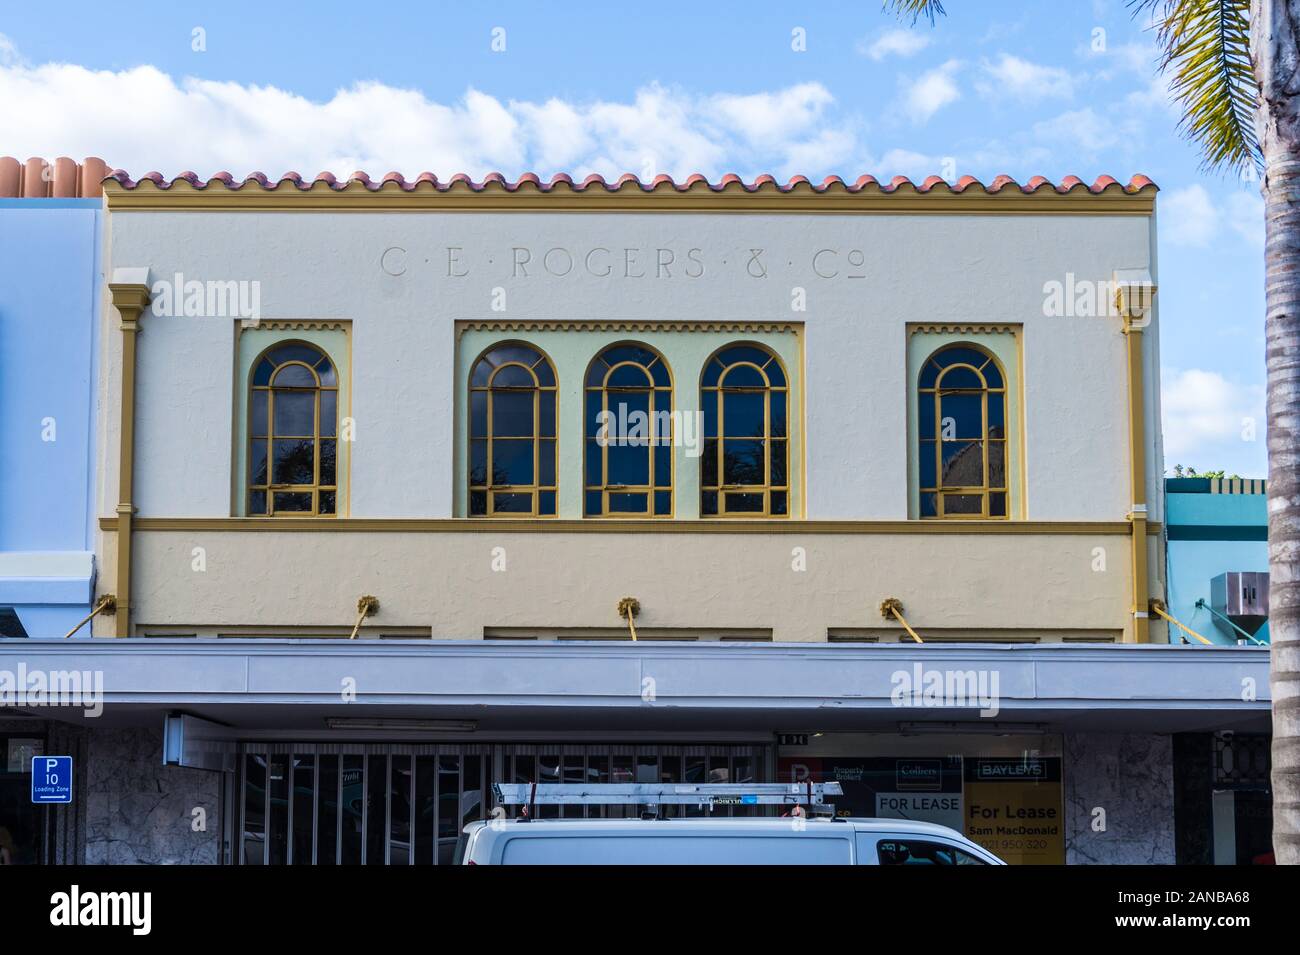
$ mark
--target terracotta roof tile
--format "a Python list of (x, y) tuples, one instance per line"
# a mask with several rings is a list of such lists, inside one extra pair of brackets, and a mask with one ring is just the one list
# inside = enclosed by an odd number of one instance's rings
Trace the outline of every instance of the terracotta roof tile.
[(102, 182), (110, 171), (103, 160), (91, 156), (79, 164), (71, 158), (60, 157), (50, 163), (40, 158), (32, 158), (23, 163), (14, 157), (0, 157), (0, 198), (89, 198), (102, 196)]

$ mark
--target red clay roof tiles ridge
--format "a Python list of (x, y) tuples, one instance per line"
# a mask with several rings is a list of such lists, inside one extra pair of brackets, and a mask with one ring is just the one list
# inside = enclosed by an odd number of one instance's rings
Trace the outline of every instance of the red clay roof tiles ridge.
[(1005, 191), (1033, 194), (1044, 191), (1062, 195), (1080, 191), (1096, 194), (1119, 191), (1129, 195), (1158, 187), (1145, 175), (1135, 175), (1125, 185), (1109, 175), (1100, 176), (1089, 186), (1076, 176), (1067, 176), (1056, 184), (1038, 175), (1021, 184), (1009, 175), (998, 175), (988, 185), (969, 175), (952, 183), (933, 175), (918, 185), (905, 176), (897, 176), (884, 185), (872, 175), (863, 175), (850, 184), (838, 176), (829, 176), (818, 185), (803, 176), (794, 176), (783, 184), (770, 175), (761, 175), (748, 184), (735, 174), (727, 174), (715, 183), (700, 174), (693, 174), (680, 183), (665, 174), (645, 183), (633, 174), (624, 174), (612, 183), (595, 173), (576, 183), (569, 174), (556, 174), (547, 182), (534, 173), (525, 173), (512, 182), (499, 172), (489, 173), (478, 183), (463, 172), (443, 181), (431, 172), (423, 172), (410, 181), (394, 170), (377, 181), (361, 170), (342, 180), (325, 171), (310, 180), (295, 172), (286, 172), (275, 180), (260, 172), (252, 172), (241, 181), (225, 170), (205, 180), (189, 170), (169, 179), (158, 172), (150, 172), (133, 181), (124, 170), (115, 170), (107, 177), (116, 180), (123, 189), (132, 190), (147, 181), (164, 191), (181, 182), (201, 191), (217, 186), (237, 192), (253, 184), (267, 191), (290, 187), (304, 192), (321, 183), (333, 191), (342, 191), (355, 183), (372, 192), (391, 186), (410, 192), (427, 183), (438, 192), (467, 189), (472, 192), (499, 191), (511, 193), (525, 189), (536, 192), (604, 190), (609, 193), (628, 191), (710, 191), (779, 192), (910, 193), (914, 194), (982, 192), (991, 196)]
[(60, 157), (51, 162), (38, 158), (30, 158), (24, 163), (13, 157), (0, 157), (0, 198), (96, 198), (102, 196), (102, 183), (109, 175), (109, 168), (103, 160), (95, 157), (86, 158), (80, 164), (68, 157)]

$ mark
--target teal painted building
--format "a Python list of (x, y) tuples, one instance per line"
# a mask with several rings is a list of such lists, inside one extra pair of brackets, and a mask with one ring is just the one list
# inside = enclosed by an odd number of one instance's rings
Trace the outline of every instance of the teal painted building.
[[(1231, 644), (1245, 638), (1216, 615), (1212, 597), (1212, 580), (1225, 573), (1268, 573), (1266, 482), (1262, 480), (1193, 478), (1172, 478), (1165, 481), (1167, 529), (1167, 605), (1172, 616), (1213, 643)], [(1268, 621), (1252, 634), (1256, 640), (1268, 643)], [(1171, 642), (1176, 642), (1177, 627), (1171, 627)], [(1185, 640), (1200, 643), (1193, 638), (1184, 636)]]

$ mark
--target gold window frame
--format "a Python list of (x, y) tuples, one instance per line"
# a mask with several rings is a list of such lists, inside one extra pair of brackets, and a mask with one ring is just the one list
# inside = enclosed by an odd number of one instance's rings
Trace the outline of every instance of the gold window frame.
[[(621, 341), (608, 344), (597, 353), (587, 367), (583, 380), (583, 515), (588, 519), (671, 519), (675, 513), (675, 424), (671, 417), (675, 384), (671, 367), (657, 349), (638, 341)], [(590, 443), (595, 438), (586, 432), (591, 423), (587, 420), (588, 396), (593, 392), (601, 394), (601, 411), (610, 412), (609, 399), (611, 394), (648, 394), (648, 414), (652, 431), (647, 443), (648, 467), (648, 483), (643, 485), (613, 484), (609, 482), (609, 444), (600, 447), (600, 484), (588, 483), (588, 456), (591, 452)], [(655, 356), (650, 362), (620, 361), (612, 365), (604, 361), (604, 356), (613, 350), (629, 346), (639, 348)], [(646, 510), (641, 512), (620, 510), (610, 513), (610, 494), (625, 495), (645, 494)], [(636, 367), (646, 375), (646, 386), (610, 386), (609, 379), (622, 367)], [(653, 432), (659, 396), (666, 396), (669, 419), (669, 433), (666, 438)], [(667, 454), (669, 462), (669, 482), (666, 486), (656, 483), (656, 451)], [(588, 385), (591, 374), (597, 362), (605, 362), (606, 368), (599, 385)], [(587, 496), (595, 492), (601, 493), (601, 513), (592, 513), (587, 506)], [(652, 368), (657, 364), (661, 365), (667, 374), (668, 386), (655, 385)], [(669, 506), (667, 513), (656, 513), (655, 495), (667, 492)]]
[[(932, 395), (934, 437), (925, 438), (917, 420), (918, 463), (923, 461), (929, 444), (934, 456), (934, 486), (925, 486), (918, 473), (918, 491), (921, 503), (920, 517), (924, 520), (1009, 520), (1011, 507), (1010, 482), (1010, 430), (1007, 373), (997, 356), (981, 345), (961, 341), (946, 343), (925, 358), (917, 373), (918, 415), (925, 395)], [(943, 419), (942, 396), (953, 394), (976, 394), (980, 396), (981, 436), (955, 436), (954, 443), (979, 441), (982, 451), (982, 483), (978, 485), (944, 485), (943, 480)], [(943, 387), (944, 376), (957, 369), (968, 369), (979, 378), (982, 387)], [(945, 501), (948, 496), (976, 496), (980, 498), (980, 511), (945, 513)], [(958, 349), (967, 349), (983, 355), (985, 360), (977, 367), (963, 360), (940, 366), (936, 360), (945, 353)], [(1002, 437), (990, 437), (989, 404), (991, 395), (1002, 402)], [(990, 471), (990, 449), (995, 444), (1001, 445), (1003, 466), (1001, 485), (992, 486)], [(933, 387), (922, 387), (920, 382), (931, 362), (939, 368)], [(991, 363), (1003, 381), (1000, 387), (990, 387), (984, 371)], [(991, 514), (991, 496), (999, 493), (1003, 495), (1002, 514)], [(934, 494), (935, 514), (924, 515), (924, 499), (927, 494)]]
[[(338, 487), (339, 449), (339, 382), (341, 374), (338, 364), (324, 349), (312, 342), (296, 339), (287, 339), (271, 343), (257, 355), (249, 368), (246, 453), (245, 511), (252, 516), (337, 518), (339, 512)], [(275, 443), (281, 440), (311, 440), (313, 445), (313, 480), (311, 484), (280, 483), (275, 480)], [(275, 412), (276, 392), (313, 393), (313, 434), (283, 435), (275, 432)], [(264, 360), (270, 360), (270, 353), (285, 346), (301, 346), (316, 352), (320, 357), (311, 364), (294, 358), (275, 364), (266, 385), (256, 384), (257, 371)], [(276, 380), (285, 369), (293, 366), (306, 367), (314, 382), (312, 386), (276, 386)], [(333, 441), (335, 448), (335, 478), (332, 484), (321, 484), (321, 459), (322, 441)], [(311, 510), (297, 509), (276, 510), (276, 494), (304, 494), (311, 494)], [(322, 435), (321, 397), (324, 392), (333, 392), (335, 396), (334, 426), (332, 435)], [(266, 443), (265, 482), (258, 484), (253, 481), (254, 444), (259, 441)], [(259, 392), (266, 393), (265, 435), (256, 435), (255, 417), (256, 397)], [(318, 370), (322, 362), (327, 362), (334, 371), (334, 385), (323, 385)], [(334, 509), (326, 514), (321, 512), (321, 495), (328, 492), (335, 493)], [(255, 492), (266, 496), (266, 508), (262, 511), (254, 511), (251, 502)]]
[[(558, 514), (559, 448), (558, 377), (554, 364), (544, 350), (526, 341), (511, 340), (493, 343), (477, 356), (469, 370), (469, 402), (466, 419), (467, 475), (467, 514), (474, 519), (532, 517), (552, 519)], [(497, 436), (494, 432), (494, 393), (531, 393), (533, 420), (531, 436)], [(527, 485), (495, 484), (493, 466), (495, 446), (497, 442), (532, 442), (533, 482)], [(494, 352), (507, 347), (527, 348), (539, 357), (529, 365), (514, 359), (492, 367), (485, 385), (474, 385), (475, 371)], [(523, 368), (532, 380), (532, 385), (492, 386), (501, 371), (511, 367)], [(496, 509), (496, 497), (508, 494), (530, 494), (531, 504), (529, 511)], [(486, 441), (485, 484), (474, 484), (473, 451), (475, 441)], [(484, 392), (486, 409), (486, 435), (474, 435), (474, 396)], [(553, 393), (551, 436), (541, 435), (541, 396), (543, 392)], [(543, 441), (550, 441), (554, 481), (549, 484), (540, 483)], [(555, 504), (550, 514), (540, 513), (540, 498), (543, 493), (552, 493)], [(550, 369), (552, 385), (542, 385), (535, 370), (543, 363)], [(485, 512), (474, 514), (473, 496), (476, 492), (485, 494)]]
[[(704, 480), (704, 461), (702, 457), (700, 475), (700, 512), (702, 518), (736, 519), (770, 517), (788, 519), (791, 508), (789, 478), (792, 463), (790, 459), (790, 377), (785, 365), (773, 350), (758, 342), (741, 341), (728, 343), (714, 351), (704, 363), (701, 372), (701, 405), (714, 400), (717, 414), (716, 457), (716, 484), (706, 484)], [(727, 440), (756, 440), (751, 436), (727, 439), (725, 419), (725, 393), (762, 394), (764, 407), (763, 456), (764, 483), (752, 485), (732, 485), (725, 482), (725, 448)], [(721, 363), (721, 355), (730, 350), (744, 347), (753, 348), (767, 355), (768, 359), (760, 366), (748, 360), (736, 361), (723, 365), (716, 385), (703, 385), (704, 377), (713, 362)], [(725, 386), (726, 376), (734, 370), (743, 367), (755, 368), (766, 383), (762, 386)], [(759, 510), (728, 511), (727, 496), (737, 493), (762, 494), (763, 507)], [(773, 438), (771, 396), (775, 391), (785, 395), (785, 425), (783, 437)], [(786, 459), (785, 482), (780, 485), (773, 484), (771, 470), (773, 442), (780, 442), (784, 445)], [(785, 514), (773, 514), (772, 507), (772, 493), (786, 493)], [(772, 363), (776, 364), (785, 382), (783, 386), (774, 386), (766, 370)], [(717, 494), (717, 512), (706, 513), (704, 505), (704, 494)], [(701, 439), (706, 443), (710, 439), (702, 434)]]

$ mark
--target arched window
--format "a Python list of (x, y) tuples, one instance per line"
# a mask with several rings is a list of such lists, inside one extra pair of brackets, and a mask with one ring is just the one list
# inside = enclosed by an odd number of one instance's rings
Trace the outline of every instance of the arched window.
[(493, 346), (475, 362), (470, 375), (469, 410), (469, 516), (556, 516), (557, 466), (557, 402), (556, 375), (548, 357), (527, 343), (506, 343)]
[(332, 361), (322, 350), (309, 343), (294, 341), (273, 345), (254, 361), (250, 380), (247, 509), (248, 515), (273, 516), (335, 515), (337, 510), (338, 377)]
[(630, 516), (665, 517), (672, 515), (673, 462), (672, 385), (670, 372), (661, 355), (643, 345), (626, 343), (609, 346), (592, 361), (587, 373), (585, 391), (585, 515), (594, 516), (626, 517)]
[(706, 363), (701, 380), (704, 443), (701, 464), (701, 514), (705, 516), (784, 516), (788, 514), (788, 382), (780, 361), (764, 347), (743, 343), (720, 350)]
[(960, 344), (944, 347), (927, 358), (918, 377), (918, 412), (920, 517), (925, 518), (987, 518), (1004, 519), (1008, 517), (1006, 391), (1004, 373), (992, 355), (975, 345)]

